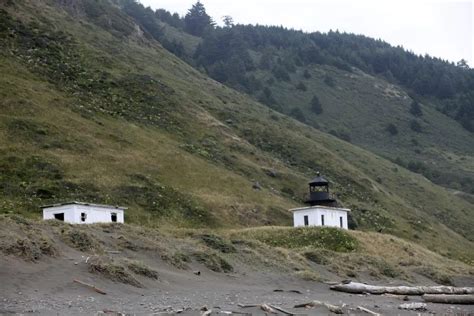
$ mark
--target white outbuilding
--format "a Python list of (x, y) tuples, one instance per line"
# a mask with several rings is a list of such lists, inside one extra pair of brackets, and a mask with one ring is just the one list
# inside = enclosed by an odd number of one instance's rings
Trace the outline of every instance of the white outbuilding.
[(124, 223), (124, 212), (127, 208), (125, 207), (88, 203), (72, 201), (74, 202), (70, 202), (48, 205), (42, 206), (43, 212), (43, 220), (49, 220), (54, 219), (73, 224), (82, 224), (105, 223)]
[(319, 226), (336, 227), (346, 229), (348, 229), (348, 213), (351, 209), (332, 207), (324, 206), (320, 206), (316, 205), (316, 206), (303, 207), (299, 208), (291, 209), (293, 213), (294, 225), (295, 227), (308, 226)]
[(339, 207), (337, 201), (333, 198), (329, 192), (329, 181), (323, 177), (318, 173), (316, 178), (309, 182), (309, 198), (306, 202), (309, 206), (289, 210), (293, 213), (294, 227), (309, 226), (321, 226), (336, 227), (344, 229), (348, 229), (348, 215), (350, 209)]

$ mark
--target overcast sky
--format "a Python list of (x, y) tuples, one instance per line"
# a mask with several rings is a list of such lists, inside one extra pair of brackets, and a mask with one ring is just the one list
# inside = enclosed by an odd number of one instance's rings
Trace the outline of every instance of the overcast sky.
[[(221, 17), (225, 15), (231, 15), (236, 23), (247, 24), (279, 25), (309, 32), (317, 31), (326, 32), (330, 29), (365, 35), (376, 38), (380, 38), (394, 45), (399, 45), (418, 54), (427, 54), (456, 62), (463, 58), (468, 61), (472, 69), (474, 65), (473, 46), (473, 18), (473, 0), (338, 0), (202, 0), (208, 13), (216, 21), (221, 23)], [(161, 8), (184, 15), (196, 0), (139, 0), (146, 6), (150, 6), (154, 9)]]

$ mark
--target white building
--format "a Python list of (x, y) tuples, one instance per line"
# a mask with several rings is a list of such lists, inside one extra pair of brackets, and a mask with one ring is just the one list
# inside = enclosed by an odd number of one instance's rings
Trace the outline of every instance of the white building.
[(348, 229), (348, 212), (350, 212), (350, 209), (316, 205), (316, 206), (303, 207), (299, 208), (292, 209), (289, 211), (293, 212), (294, 227), (309, 226), (318, 226), (337, 227), (345, 229)]
[(54, 219), (73, 224), (111, 223), (115, 222), (120, 223), (124, 223), (124, 210), (128, 209), (124, 207), (78, 202), (70, 202), (50, 205), (42, 206), (43, 212), (43, 220), (49, 220)]
[(309, 182), (309, 199), (305, 202), (311, 206), (292, 209), (289, 210), (293, 213), (294, 227), (309, 226), (321, 226), (336, 227), (344, 229), (348, 229), (348, 213), (351, 209), (342, 208), (338, 207), (338, 203), (332, 196), (329, 191), (329, 181), (323, 177), (318, 172), (317, 177)]

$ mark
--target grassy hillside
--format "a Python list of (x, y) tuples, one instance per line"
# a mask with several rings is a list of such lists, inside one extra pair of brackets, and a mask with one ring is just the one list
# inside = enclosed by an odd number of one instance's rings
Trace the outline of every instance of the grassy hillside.
[(158, 42), (145, 36), (131, 18), (103, 0), (97, 8), (94, 1), (39, 1), (25, 0), (1, 4), (0, 16), (0, 68), (3, 75), (0, 79), (1, 110), (0, 119), (0, 211), (38, 217), (40, 204), (74, 199), (128, 205), (127, 222), (154, 225), (170, 224), (187, 227), (232, 227), (291, 223), (288, 208), (300, 205), (306, 191), (306, 181), (319, 170), (329, 178), (342, 204), (353, 209), (353, 217), (359, 229), (381, 231), (414, 240), (441, 254), (470, 262), (474, 257), (472, 229), (474, 223), (473, 204), (417, 175), (365, 150), (276, 112), (246, 96), (208, 78), (168, 52)]
[[(270, 87), (273, 96), (279, 103), (272, 106), (310, 125), (390, 159), (400, 165), (422, 174), (439, 184), (472, 193), (472, 182), (474, 178), (474, 137), (457, 122), (436, 110), (428, 101), (421, 103), (422, 116), (417, 117), (410, 112), (413, 100), (404, 89), (379, 78), (368, 75), (358, 70), (349, 72), (329, 66), (314, 66), (298, 69), (290, 76), (292, 81), (275, 81)], [(314, 95), (318, 97), (323, 113), (315, 113), (311, 106)], [(259, 71), (255, 75), (263, 81), (268, 81), (272, 77), (271, 73)], [(388, 131), (391, 125), (396, 127), (396, 133)], [(305, 79), (305, 70), (311, 77)], [(297, 87), (300, 83), (305, 90)]]
[[(240, 91), (247, 93), (273, 109), (291, 116), (307, 124), (383, 156), (412, 171), (422, 174), (435, 183), (470, 194), (474, 193), (474, 164), (473, 157), (474, 139), (468, 118), (473, 101), (464, 96), (472, 91), (468, 87), (474, 84), (474, 71), (434, 58), (416, 56), (399, 48), (361, 36), (331, 32), (327, 34), (316, 33), (308, 34), (282, 28), (245, 25), (236, 25), (229, 27), (217, 28), (204, 34), (200, 44), (192, 37), (176, 36), (187, 33), (175, 29), (175, 33), (165, 33), (162, 38), (172, 39), (186, 47), (187, 54), (180, 51), (176, 53), (207, 73), (213, 78)], [(453, 116), (454, 108), (459, 105), (466, 110)], [(314, 99), (319, 100), (314, 106)]]

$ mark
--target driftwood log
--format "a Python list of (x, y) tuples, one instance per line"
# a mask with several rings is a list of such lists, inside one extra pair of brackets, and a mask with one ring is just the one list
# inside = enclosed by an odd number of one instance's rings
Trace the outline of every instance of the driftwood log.
[(366, 313), (370, 314), (374, 316), (380, 316), (380, 314), (372, 311), (368, 309), (361, 306), (357, 306), (357, 309)]
[(361, 283), (352, 282), (348, 284), (339, 284), (331, 286), (330, 289), (332, 290), (350, 293), (359, 294), (367, 293), (372, 294), (384, 294), (386, 293), (400, 295), (413, 295), (436, 294), (474, 294), (474, 288), (470, 287), (435, 286), (383, 286), (369, 285)]
[(314, 300), (315, 301), (307, 302), (309, 303), (298, 304), (293, 307), (296, 308), (304, 308), (313, 307), (322, 306), (326, 307), (329, 311), (334, 313), (337, 314), (342, 314), (344, 313), (342, 307), (335, 305), (330, 304), (325, 302), (322, 302)]
[(399, 305), (399, 309), (407, 310), (422, 311), (427, 311), (427, 304), (418, 302), (413, 302), (415, 303), (407, 303)]
[(437, 303), (450, 304), (474, 304), (474, 295), (455, 295), (433, 294), (426, 294), (422, 296), (422, 297), (425, 302)]
[(91, 284), (89, 284), (85, 282), (81, 281), (77, 279), (74, 279), (73, 282), (80, 284), (89, 288), (98, 293), (103, 294), (101, 295), (106, 295), (106, 292), (98, 288)]

